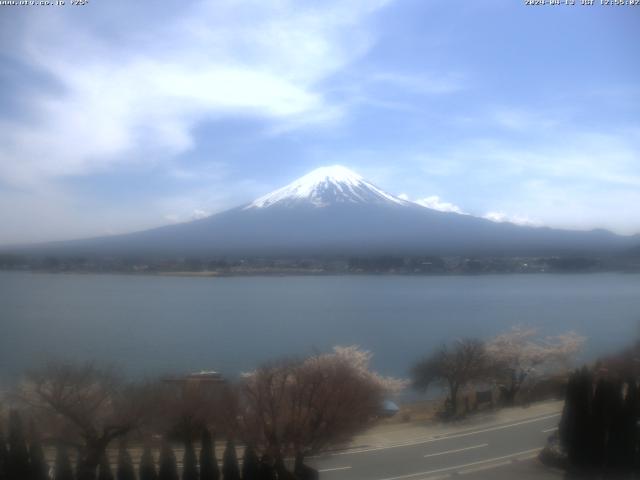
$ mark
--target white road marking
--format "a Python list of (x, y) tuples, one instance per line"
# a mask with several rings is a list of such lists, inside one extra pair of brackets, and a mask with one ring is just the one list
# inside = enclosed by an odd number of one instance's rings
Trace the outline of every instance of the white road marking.
[(489, 445), (486, 443), (482, 444), (481, 444), (473, 446), (462, 448), (451, 450), (430, 454), (423, 455), (425, 459), (426, 458), (438, 456), (447, 454), (454, 453), (480, 448), (486, 447)]
[(458, 471), (457, 474), (461, 475), (465, 475), (475, 473), (505, 466), (512, 465), (512, 460), (506, 460), (496, 463), (492, 463), (490, 464), (477, 466), (470, 468)]
[(350, 466), (347, 466), (343, 467), (338, 467), (323, 469), (318, 470), (318, 472), (327, 472), (336, 471), (347, 470), (353, 468)]
[(509, 460), (491, 464), (478, 466), (468, 469), (458, 471), (457, 474), (464, 475), (495, 468), (502, 466), (512, 465), (514, 461), (523, 461), (532, 459), (536, 457), (540, 449), (537, 449), (531, 454), (520, 456), (516, 458)]
[(540, 447), (519, 452), (511, 454), (478, 461), (468, 463), (454, 466), (446, 467), (428, 471), (391, 477), (387, 477), (379, 480), (399, 480), (422, 476), (453, 470), (463, 469), (467, 467), (489, 463), (507, 459), (509, 459), (534, 452), (540, 451), (543, 448)]
[(542, 433), (547, 433), (552, 432), (558, 429), (557, 425), (556, 427), (551, 428), (543, 430), (542, 429)]
[(446, 435), (435, 438), (432, 437), (416, 441), (401, 443), (384, 446), (365, 448), (332, 453), (327, 456), (349, 455), (396, 448), (418, 445), (464, 437), (477, 434), (504, 429), (540, 421), (556, 417), (561, 415), (560, 411), (558, 413), (526, 420), (510, 424), (496, 426), (464, 433)]
[[(474, 473), (481, 472), (487, 470), (492, 470), (496, 468), (503, 467), (509, 465), (513, 465), (513, 462), (516, 461), (522, 462), (526, 460), (530, 460), (537, 457), (537, 451), (535, 453), (516, 458), (512, 460), (506, 460), (502, 462), (489, 464), (490, 465), (481, 465), (477, 467), (469, 468), (452, 473), (455, 475), (469, 475), (470, 473)], [(443, 476), (442, 474), (430, 477), (424, 477), (419, 480), (440, 480), (444, 478), (451, 478), (451, 474), (446, 472)]]

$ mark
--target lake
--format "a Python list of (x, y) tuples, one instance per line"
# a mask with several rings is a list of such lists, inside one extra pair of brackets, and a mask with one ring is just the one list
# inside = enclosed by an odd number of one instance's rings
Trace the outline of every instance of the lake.
[(640, 335), (640, 274), (436, 276), (317, 276), (205, 278), (120, 275), (54, 274), (0, 272), (0, 379), (10, 383), (27, 368), (52, 357), (114, 363), (133, 376), (215, 369), (230, 377), (251, 369), (262, 361), (282, 356), (301, 355), (330, 349), (334, 345), (356, 344), (374, 352), (373, 367), (385, 374), (406, 376), (411, 363), (442, 343), (461, 336), (489, 337), (516, 325), (533, 326), (546, 336), (573, 330), (589, 338), (582, 357), (588, 359), (635, 341)]

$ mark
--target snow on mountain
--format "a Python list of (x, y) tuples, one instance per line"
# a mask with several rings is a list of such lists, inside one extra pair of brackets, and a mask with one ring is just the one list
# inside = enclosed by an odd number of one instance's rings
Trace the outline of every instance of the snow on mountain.
[(317, 169), (301, 177), (289, 184), (257, 199), (245, 207), (244, 210), (267, 208), (275, 206), (281, 206), (288, 207), (302, 205), (311, 205), (315, 207), (324, 207), (335, 204), (388, 204), (404, 206), (412, 205), (411, 203), (388, 193), (368, 182), (356, 173), (343, 166), (335, 165)]

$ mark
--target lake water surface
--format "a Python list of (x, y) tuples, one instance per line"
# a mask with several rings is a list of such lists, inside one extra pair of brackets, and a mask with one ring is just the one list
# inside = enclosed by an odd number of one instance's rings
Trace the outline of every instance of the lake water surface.
[(93, 360), (118, 364), (131, 374), (140, 375), (208, 369), (214, 369), (231, 376), (253, 368), (258, 362), (285, 355), (298, 355), (330, 349), (334, 345), (357, 344), (374, 352), (374, 367), (385, 374), (405, 376), (411, 363), (438, 345), (459, 336), (489, 337), (517, 325), (534, 326), (547, 335), (573, 330), (589, 338), (583, 358), (590, 358), (634, 341), (640, 335), (640, 274), (445, 276), (320, 276), (211, 278), (72, 274), (41, 274), (0, 272), (0, 379), (10, 382), (27, 368), (50, 357)]

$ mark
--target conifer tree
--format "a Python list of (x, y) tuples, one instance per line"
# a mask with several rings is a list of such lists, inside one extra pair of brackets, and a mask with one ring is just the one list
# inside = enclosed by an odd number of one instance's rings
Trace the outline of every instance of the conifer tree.
[(86, 464), (85, 459), (85, 449), (79, 446), (76, 450), (75, 477), (76, 475), (77, 480), (83, 480), (88, 477), (91, 473), (86, 470), (91, 470)]
[(185, 441), (185, 446), (183, 460), (183, 465), (182, 480), (198, 480), (197, 457), (191, 440), (188, 436)]
[(29, 449), (30, 471), (30, 480), (49, 480), (49, 467), (46, 461), (43, 449), (38, 435), (32, 429), (31, 442)]
[(627, 449), (626, 445), (627, 441), (627, 432), (626, 424), (629, 418), (625, 410), (625, 405), (622, 386), (620, 382), (610, 382), (610, 398), (608, 407), (608, 411), (610, 419), (606, 442), (606, 466), (608, 470), (616, 475), (621, 475), (625, 468), (625, 464)]
[(632, 377), (628, 381), (628, 392), (625, 401), (625, 410), (628, 417), (627, 428), (627, 441), (628, 455), (626, 464), (636, 472), (640, 471), (638, 467), (640, 463), (640, 436), (638, 432), (637, 426), (640, 421), (640, 387)]
[(278, 480), (296, 480), (295, 476), (290, 472), (286, 469), (282, 455), (278, 454), (275, 461), (274, 468), (277, 475)]
[(65, 447), (60, 445), (57, 449), (56, 459), (55, 463), (54, 478), (57, 480), (73, 480), (74, 478), (73, 472), (71, 464), (67, 450)]
[(159, 469), (158, 480), (179, 480), (175, 455), (171, 447), (168, 442), (164, 442), (161, 449), (159, 463)]
[(235, 447), (233, 441), (229, 440), (227, 442), (223, 457), (223, 468), (222, 468), (224, 480), (240, 480), (240, 476), (239, 469)]
[[(6, 461), (8, 454), (4, 435), (2, 426), (0, 423), (0, 480), (7, 480), (6, 473)], [(3, 419), (0, 417), (0, 421)]]
[(158, 478), (156, 467), (153, 455), (151, 450), (149, 446), (145, 446), (142, 456), (140, 460), (139, 471), (139, 480), (157, 480)]
[(114, 480), (114, 478), (111, 467), (108, 455), (105, 453), (101, 458), (99, 465), (98, 480)]
[(203, 430), (202, 435), (200, 457), (200, 480), (218, 480), (220, 476), (219, 469), (216, 457), (214, 443), (211, 435), (206, 426)]
[(567, 387), (565, 403), (559, 429), (560, 439), (567, 451), (569, 462), (575, 466), (586, 466), (589, 462), (589, 457), (591, 426), (591, 419), (592, 379), (588, 369), (584, 368), (573, 373), (570, 377)]
[(259, 459), (252, 445), (250, 443), (244, 450), (242, 473), (242, 480), (259, 480), (259, 472), (260, 464)]
[(6, 461), (6, 475), (9, 480), (18, 479), (28, 479), (30, 475), (30, 471), (29, 454), (27, 444), (25, 438), (23, 426), (20, 416), (16, 411), (11, 411), (9, 417), (9, 426), (8, 453)]
[(612, 409), (613, 405), (612, 399), (614, 395), (613, 391), (614, 387), (610, 381), (602, 378), (597, 383), (593, 397), (591, 421), (590, 440), (590, 462), (593, 467), (598, 468), (602, 467), (607, 463), (608, 443), (612, 420), (614, 413)]
[(275, 480), (277, 479), (275, 470), (273, 464), (273, 460), (268, 454), (264, 454), (260, 460), (259, 473), (259, 480)]
[(304, 454), (301, 452), (296, 453), (294, 469), (295, 478), (299, 480), (319, 480), (319, 475), (318, 471), (304, 464)]
[(622, 435), (623, 439), (621, 447), (621, 463), (622, 467), (625, 471), (629, 471), (633, 470), (636, 464), (637, 458), (638, 438), (637, 425), (639, 418), (639, 403), (638, 387), (634, 379), (630, 377), (627, 381), (627, 390), (622, 411)]
[[(576, 456), (575, 443), (577, 426), (578, 406), (578, 372), (576, 371), (569, 376), (565, 395), (565, 400), (561, 418), (559, 424), (559, 438), (567, 453), (570, 463), (576, 464), (577, 460)], [(296, 457), (296, 468), (297, 470), (298, 459)]]
[(119, 449), (118, 456), (117, 474), (116, 475), (117, 480), (136, 480), (136, 476), (131, 457), (128, 451), (124, 445), (121, 445)]

